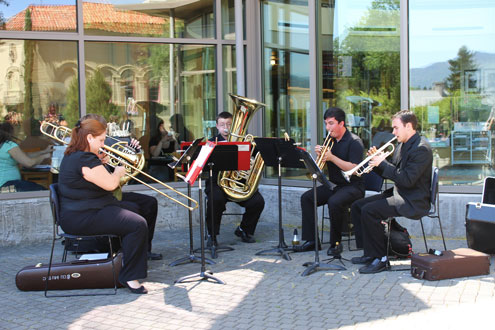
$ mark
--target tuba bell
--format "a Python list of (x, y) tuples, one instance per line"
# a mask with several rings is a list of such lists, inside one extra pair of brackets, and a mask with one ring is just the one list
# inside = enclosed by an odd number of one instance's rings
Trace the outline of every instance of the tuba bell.
[(246, 134), (249, 123), (256, 111), (266, 105), (257, 101), (233, 94), (229, 94), (234, 103), (233, 118), (232, 125), (229, 133), (228, 142), (249, 142), (252, 144), (251, 153), (251, 162), (250, 170), (244, 171), (240, 170), (234, 171), (223, 171), (219, 173), (217, 184), (225, 193), (230, 200), (237, 202), (244, 201), (252, 197), (258, 186), (261, 178), (264, 162), (259, 152), (253, 155), (254, 150), (256, 145), (254, 141), (254, 136), (250, 134)]

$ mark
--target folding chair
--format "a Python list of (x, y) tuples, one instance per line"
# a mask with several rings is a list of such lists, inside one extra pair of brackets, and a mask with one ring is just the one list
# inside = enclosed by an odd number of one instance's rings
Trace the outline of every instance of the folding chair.
[[(50, 203), (53, 219), (53, 235), (51, 251), (46, 283), (45, 286), (45, 297), (59, 297), (82, 296), (114, 295), (117, 293), (117, 276), (114, 263), (113, 252), (112, 238), (119, 238), (119, 236), (111, 234), (95, 235), (74, 235), (65, 233), (59, 231), (60, 221), (60, 213), (59, 192), (58, 183), (54, 183), (50, 185)], [(114, 286), (113, 291), (109, 293), (105, 292), (88, 293), (48, 295), (49, 287), (49, 281), (52, 265), (55, 241), (62, 238), (69, 240), (80, 240), (91, 237), (93, 238), (104, 237), (108, 238), (110, 250), (110, 255), (112, 263), (113, 278)], [(66, 246), (64, 246), (63, 261), (65, 261), (67, 254)]]
[[(444, 236), (443, 229), (441, 222), (439, 207), (439, 170), (437, 167), (433, 167), (432, 172), (431, 186), (430, 205), (430, 209), (428, 213), (416, 218), (410, 218), (413, 220), (420, 220), (423, 238), (425, 246), (426, 252), (427, 253), (429, 252), (425, 233), (423, 223), (423, 217), (436, 218), (438, 219), (440, 229), (444, 248), (446, 251), (447, 249)], [(386, 220), (388, 223), (388, 229), (387, 252), (387, 259), (389, 255), (390, 233), (390, 224), (392, 217)], [(389, 266), (389, 270), (392, 270), (391, 266)], [(396, 269), (399, 270), (406, 270), (404, 269)]]

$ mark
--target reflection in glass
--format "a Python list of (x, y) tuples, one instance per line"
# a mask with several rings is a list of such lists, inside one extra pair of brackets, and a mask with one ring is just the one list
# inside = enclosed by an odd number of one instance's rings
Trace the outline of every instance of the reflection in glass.
[[(222, 19), (222, 38), (228, 40), (235, 40), (235, 11), (234, 0), (222, 0), (222, 11), (221, 15)], [(245, 0), (242, 1), (243, 6), (242, 10), (243, 16), (243, 38), (245, 39), (246, 35), (246, 31), (245, 24), (246, 23), (245, 16)]]
[[(74, 94), (70, 95), (71, 84), (77, 72), (77, 44), (73, 42), (21, 40), (0, 40), (0, 77), (2, 77), (0, 93), (0, 114), (3, 122), (8, 122), (13, 128), (14, 142), (25, 152), (35, 152), (30, 155), (36, 159), (37, 153), (44, 150), (51, 144), (51, 140), (43, 136), (39, 129), (41, 121), (47, 120), (56, 124), (67, 124), (66, 117), (79, 116), (77, 83)], [(31, 170), (21, 170), (22, 179), (26, 180), (30, 177), (33, 182), (39, 183), (46, 187), (52, 181), (48, 166), (43, 173), (39, 173), (35, 176), (31, 176)], [(50, 165), (50, 154), (47, 159), (43, 162)], [(72, 108), (71, 103), (76, 99), (76, 106)], [(3, 173), (5, 169), (0, 168), (0, 173)], [(34, 165), (20, 163), (24, 166)], [(7, 152), (4, 148), (0, 152)], [(24, 189), (19, 186), (17, 190)], [(45, 158), (37, 160), (41, 161)]]
[(48, 32), (52, 31), (61, 32), (76, 32), (76, 11), (75, 0), (51, 0), (49, 4), (42, 0), (7, 0), (0, 2), (0, 30), (21, 31), (39, 31)]
[[(214, 46), (146, 44), (138, 43), (116, 43), (86, 42), (85, 53), (87, 71), (86, 95), (87, 113), (97, 113), (103, 115), (109, 123), (109, 133), (118, 136), (132, 136), (139, 140), (145, 152), (149, 168), (164, 181), (174, 180), (173, 174), (168, 171), (167, 163), (171, 161), (174, 153), (180, 146), (181, 142), (192, 140), (196, 137), (207, 136), (211, 120), (214, 124), (216, 109), (215, 55)], [(162, 148), (154, 150), (160, 141)]]
[(383, 2), (369, 0), (357, 2), (325, 0), (321, 2), (320, 19), (328, 24), (322, 25), (321, 35), (322, 63), (322, 111), (331, 106), (336, 106), (345, 110), (347, 114), (346, 126), (354, 133), (361, 137), (366, 148), (386, 142), (391, 135), (391, 116), (400, 109), (400, 11), (399, 0)]
[(495, 46), (492, 41), (495, 37), (495, 29), (492, 23), (495, 12), (493, 1), (485, 0), (474, 3), (456, 0), (436, 2), (432, 7), (431, 2), (421, 1), (410, 2), (409, 12), (410, 24), (410, 105), (420, 121), (421, 133), (429, 139), (434, 151), (434, 165), (440, 167), (442, 184), (481, 184), (484, 177), (495, 175), (495, 171), (491, 168), (494, 158), (495, 78)]
[(126, 1), (114, 0), (98, 0), (90, 2), (84, 2), (83, 5), (85, 33), (89, 35), (109, 35), (132, 36), (162, 37), (173, 38), (194, 38), (198, 39), (209, 38), (214, 38), (215, 32), (213, 0), (186, 1), (149, 1), (130, 3)]
[[(282, 3), (278, 1), (263, 1), (263, 29), (264, 47), (263, 51), (264, 61), (264, 102), (267, 106), (264, 111), (265, 135), (269, 137), (283, 137), (285, 131), (304, 148), (308, 148), (311, 143), (309, 129), (310, 118), (309, 103), (310, 98), (309, 87), (309, 78), (310, 66), (308, 37), (309, 25), (307, 1), (286, 1)], [(286, 177), (296, 177), (306, 175), (304, 170), (284, 169)], [(267, 172), (267, 176), (274, 176), (273, 169), (269, 168)]]
[(224, 100), (224, 111), (232, 112), (234, 104), (231, 98), (228, 94), (231, 93), (237, 94), (237, 86), (236, 61), (236, 57), (235, 46), (228, 45), (223, 47), (223, 93), (222, 93)]

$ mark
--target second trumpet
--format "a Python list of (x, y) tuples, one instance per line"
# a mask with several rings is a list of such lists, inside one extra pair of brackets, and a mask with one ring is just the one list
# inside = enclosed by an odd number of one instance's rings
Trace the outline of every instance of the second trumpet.
[(344, 177), (349, 183), (352, 175), (361, 176), (366, 173), (369, 173), (374, 167), (368, 163), (372, 158), (378, 155), (383, 153), (387, 157), (394, 152), (395, 148), (393, 143), (397, 138), (395, 135), (394, 137), (377, 150), (372, 154), (367, 157), (360, 163), (350, 170), (346, 171), (341, 171)]

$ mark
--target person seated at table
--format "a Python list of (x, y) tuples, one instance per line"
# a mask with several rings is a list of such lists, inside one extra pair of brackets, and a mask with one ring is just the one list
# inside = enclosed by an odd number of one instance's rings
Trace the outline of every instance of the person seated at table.
[(148, 225), (144, 217), (126, 208), (123, 202), (118, 201), (112, 193), (119, 186), (121, 178), (125, 175), (126, 171), (123, 166), (117, 166), (112, 173), (108, 172), (99, 156), (106, 137), (106, 125), (95, 119), (87, 119), (77, 122), (72, 131), (71, 139), (60, 167), (59, 182), (60, 208), (60, 226), (66, 233), (81, 235), (112, 234), (122, 236), (123, 263), (118, 279), (121, 284), (129, 289), (133, 294), (147, 294), (146, 288), (138, 281), (147, 277)]
[(14, 140), (15, 139), (13, 135), (14, 127), (7, 121), (0, 124), (0, 187), (13, 187), (12, 191), (33, 191), (46, 190), (46, 188), (33, 182), (22, 180), (19, 165), (23, 167), (30, 168), (41, 163), (46, 159), (51, 159), (52, 145), (43, 150), (29, 153), (24, 152)]
[(173, 180), (173, 171), (166, 165), (173, 161), (172, 154), (179, 146), (173, 132), (165, 130), (164, 121), (160, 120), (154, 133), (149, 142), (150, 161), (149, 166), (149, 174), (157, 179), (161, 181), (166, 181)]

